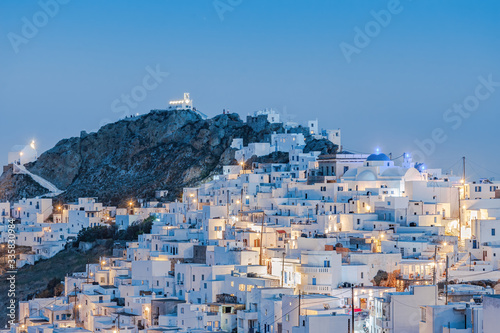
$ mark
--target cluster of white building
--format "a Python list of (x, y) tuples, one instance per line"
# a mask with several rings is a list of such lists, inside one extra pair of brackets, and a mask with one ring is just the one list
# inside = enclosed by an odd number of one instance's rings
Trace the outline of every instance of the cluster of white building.
[[(235, 160), (243, 162), (254, 156), (260, 157), (268, 155), (274, 152), (281, 152), (292, 153), (295, 151), (302, 150), (306, 145), (306, 139), (303, 132), (293, 130), (299, 128), (299, 124), (292, 122), (281, 122), (280, 114), (272, 109), (258, 110), (251, 116), (247, 116), (247, 123), (254, 125), (259, 123), (282, 124), (285, 131), (284, 133), (274, 133), (264, 142), (256, 142), (250, 143), (246, 146), (241, 138), (233, 140), (231, 147), (235, 149)], [(335, 130), (327, 129), (320, 129), (318, 119), (308, 121), (306, 129), (308, 134), (315, 139), (325, 139), (329, 140), (334, 144), (341, 147), (341, 133), (340, 129)]]
[[(2, 216), (21, 219), (16, 233), (18, 244), (33, 247), (34, 255), (49, 256), (84, 227), (111, 224), (124, 228), (149, 216), (155, 217), (151, 233), (140, 235), (138, 241), (127, 243), (126, 248), (114, 250), (113, 256), (88, 265), (86, 271), (65, 277), (65, 296), (21, 302), (18, 323), (11, 332), (45, 333), (54, 332), (80, 332), (125, 333), (174, 331), (183, 332), (293, 333), (348, 332), (399, 333), (494, 333), (500, 326), (500, 289), (466, 284), (471, 281), (500, 279), (500, 183), (486, 180), (473, 182), (435, 170), (416, 170), (408, 153), (393, 161), (385, 154), (353, 154), (344, 151), (331, 155), (322, 155), (318, 152), (303, 153), (304, 136), (285, 133), (274, 136), (268, 144), (290, 153), (289, 163), (255, 163), (247, 166), (244, 161), (260, 150), (257, 144), (242, 145), (237, 141), (242, 163), (224, 167), (222, 174), (196, 188), (184, 188), (181, 202), (144, 202), (124, 208), (105, 207), (92, 198), (83, 198), (75, 205), (53, 205), (52, 199), (28, 199), (12, 204), (0, 204)], [(273, 112), (261, 113), (269, 119)]]

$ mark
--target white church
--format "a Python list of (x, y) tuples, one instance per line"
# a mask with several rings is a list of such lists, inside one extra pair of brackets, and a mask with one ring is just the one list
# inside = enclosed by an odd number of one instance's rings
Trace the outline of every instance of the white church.
[(27, 163), (35, 161), (38, 158), (35, 142), (36, 141), (32, 140), (29, 145), (17, 145), (13, 146), (8, 154), (8, 164), (14, 164), (23, 165)]

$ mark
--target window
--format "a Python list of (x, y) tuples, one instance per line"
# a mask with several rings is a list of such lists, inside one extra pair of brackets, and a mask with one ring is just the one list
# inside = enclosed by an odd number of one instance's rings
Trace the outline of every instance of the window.
[(181, 314), (185, 313), (184, 312), (184, 308), (181, 308)]
[(413, 252), (416, 253), (416, 248), (413, 248)]
[(481, 186), (475, 186), (475, 192), (481, 192)]
[(330, 260), (325, 260), (324, 263), (324, 267), (331, 267), (330, 264)]
[(247, 285), (247, 291), (250, 292), (253, 288), (255, 286), (251, 285)]
[(231, 281), (231, 287), (234, 287), (234, 281)]
[(245, 291), (246, 288), (245, 284), (239, 284), (239, 291)]
[(491, 235), (494, 236), (495, 236), (496, 232), (495, 228), (492, 228), (491, 231)]
[(361, 273), (361, 279), (365, 278), (364, 277), (364, 273), (362, 271)]
[(201, 279), (203, 282), (204, 278), (204, 274), (201, 275)]

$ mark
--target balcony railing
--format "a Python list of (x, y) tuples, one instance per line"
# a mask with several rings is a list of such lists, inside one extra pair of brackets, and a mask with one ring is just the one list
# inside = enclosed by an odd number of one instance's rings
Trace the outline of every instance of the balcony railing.
[(332, 287), (329, 285), (305, 285), (304, 290), (304, 291), (312, 293), (321, 293), (330, 292), (332, 291)]
[(302, 267), (298, 267), (297, 269), (299, 273), (309, 274), (310, 273), (314, 274), (319, 273), (331, 273), (331, 267), (316, 267), (300, 266)]

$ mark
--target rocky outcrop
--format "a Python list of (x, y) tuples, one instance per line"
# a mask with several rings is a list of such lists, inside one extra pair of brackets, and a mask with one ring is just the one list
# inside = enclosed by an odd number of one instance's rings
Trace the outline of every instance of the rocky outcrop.
[(14, 174), (12, 165), (4, 167), (4, 171), (0, 177), (0, 200), (19, 200), (23, 198), (36, 197), (48, 193), (48, 190), (41, 186), (33, 180), (30, 176), (22, 174)]
[(304, 153), (308, 153), (312, 151), (320, 151), (322, 155), (325, 154), (333, 154), (337, 151), (338, 147), (338, 145), (336, 145), (330, 141), (326, 139), (315, 139), (308, 141), (303, 151)]
[(289, 161), (289, 153), (285, 152), (278, 151), (264, 156), (253, 156), (245, 162), (245, 165), (250, 166), (254, 163), (288, 163)]
[[(121, 204), (131, 199), (140, 198), (153, 198), (155, 190), (169, 190), (170, 199), (176, 198), (185, 186), (194, 186), (221, 172), (223, 165), (234, 163), (234, 149), (230, 148), (233, 138), (243, 138), (245, 146), (250, 142), (265, 142), (273, 132), (283, 132), (282, 124), (269, 124), (265, 126), (259, 121), (258, 126), (250, 126), (241, 120), (237, 114), (225, 114), (204, 120), (197, 113), (189, 111), (153, 111), (140, 117), (130, 118), (106, 125), (94, 133), (83, 133), (78, 137), (61, 140), (51, 149), (42, 154), (36, 162), (25, 165), (29, 171), (44, 178), (65, 192), (59, 198), (64, 201), (74, 201), (79, 197), (92, 196), (107, 204)], [(24, 192), (28, 197), (30, 193), (39, 194), (43, 192), (28, 180), (14, 180), (12, 175), (5, 175), (0, 176), (1, 188), (6, 199), (15, 199)], [(24, 188), (29, 181), (29, 191)]]

